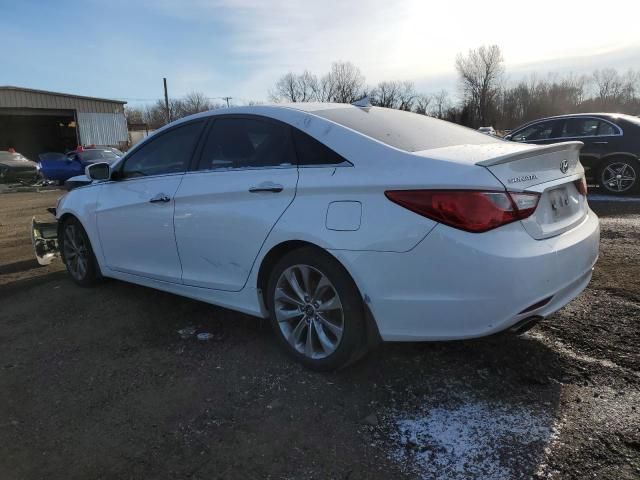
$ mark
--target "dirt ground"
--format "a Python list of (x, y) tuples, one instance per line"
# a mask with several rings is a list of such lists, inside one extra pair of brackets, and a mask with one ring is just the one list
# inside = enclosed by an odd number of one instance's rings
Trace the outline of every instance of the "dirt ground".
[[(265, 478), (276, 479), (505, 478), (640, 479), (640, 200), (619, 203), (599, 198), (591, 204), (602, 220), (601, 255), (590, 286), (578, 299), (522, 337), (503, 335), (464, 343), (384, 344), (359, 363), (338, 373), (320, 374), (305, 370), (280, 352), (267, 325), (251, 317), (157, 291), (110, 280), (93, 289), (80, 289), (68, 279), (60, 263), (40, 268), (32, 257), (28, 228), (31, 216), (54, 204), (59, 192), (0, 194), (0, 479), (147, 478), (162, 479)], [(214, 335), (208, 343), (179, 336), (178, 330), (191, 326)]]

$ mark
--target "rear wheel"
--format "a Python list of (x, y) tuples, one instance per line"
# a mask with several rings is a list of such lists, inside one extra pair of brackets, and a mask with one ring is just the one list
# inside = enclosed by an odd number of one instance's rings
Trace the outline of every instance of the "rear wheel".
[(276, 264), (269, 277), (267, 292), (267, 302), (271, 316), (272, 326), (280, 342), (288, 352), (306, 366), (315, 370), (334, 370), (347, 364), (361, 355), (365, 340), (363, 303), (358, 290), (350, 276), (338, 261), (327, 253), (315, 248), (303, 248), (287, 254)]
[(599, 171), (599, 182), (602, 188), (608, 193), (619, 195), (631, 193), (637, 190), (640, 171), (638, 163), (630, 159), (618, 158), (607, 160), (600, 168)]
[(88, 237), (85, 230), (77, 219), (73, 218), (69, 218), (63, 222), (60, 245), (65, 265), (69, 274), (77, 284), (86, 287), (95, 284), (100, 278), (100, 272)]

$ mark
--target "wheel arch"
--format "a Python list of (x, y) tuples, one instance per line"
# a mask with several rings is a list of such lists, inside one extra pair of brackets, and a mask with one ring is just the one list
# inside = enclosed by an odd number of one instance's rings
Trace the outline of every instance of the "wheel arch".
[(265, 293), (267, 289), (267, 282), (271, 271), (280, 258), (292, 251), (302, 248), (310, 247), (321, 251), (329, 255), (333, 258), (342, 266), (353, 282), (361, 296), (365, 315), (365, 343), (368, 348), (373, 348), (382, 342), (377, 323), (369, 306), (366, 295), (364, 295), (360, 286), (352, 274), (342, 261), (326, 249), (314, 243), (302, 240), (288, 240), (273, 246), (262, 259), (257, 276), (257, 285), (258, 295), (261, 303), (266, 309), (267, 301), (266, 303)]
[(640, 158), (637, 156), (629, 152), (613, 152), (602, 156), (597, 163), (598, 170), (604, 162), (618, 158), (628, 160), (632, 160), (636, 162), (636, 163), (640, 163)]

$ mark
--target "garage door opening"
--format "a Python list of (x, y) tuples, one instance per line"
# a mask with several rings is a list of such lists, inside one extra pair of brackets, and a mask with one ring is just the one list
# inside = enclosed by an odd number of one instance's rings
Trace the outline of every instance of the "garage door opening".
[(31, 160), (38, 161), (38, 155), (47, 152), (65, 152), (74, 149), (78, 144), (78, 137), (75, 110), (18, 109), (0, 109), (0, 150), (6, 150), (12, 148)]

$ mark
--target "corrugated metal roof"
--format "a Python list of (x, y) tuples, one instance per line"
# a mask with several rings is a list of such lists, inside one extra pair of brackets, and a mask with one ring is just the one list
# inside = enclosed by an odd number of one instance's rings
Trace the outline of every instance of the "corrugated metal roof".
[(31, 89), (12, 86), (0, 86), (0, 108), (34, 108), (57, 109), (72, 109), (82, 112), (107, 113), (120, 113), (124, 111), (124, 107), (125, 101), (107, 99)]

